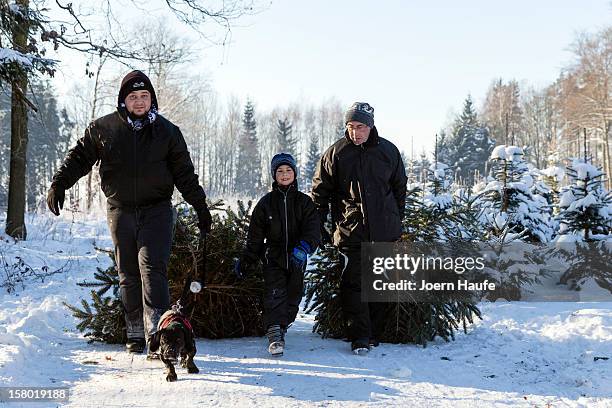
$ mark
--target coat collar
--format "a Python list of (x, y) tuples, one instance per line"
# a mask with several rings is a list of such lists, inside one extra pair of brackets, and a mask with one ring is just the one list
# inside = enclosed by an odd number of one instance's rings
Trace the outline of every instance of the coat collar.
[(276, 181), (273, 182), (272, 187), (272, 191), (276, 191), (280, 193), (280, 194), (287, 195), (292, 194), (298, 190), (297, 179), (296, 178), (293, 183), (289, 185), (287, 189), (284, 189), (280, 187)]

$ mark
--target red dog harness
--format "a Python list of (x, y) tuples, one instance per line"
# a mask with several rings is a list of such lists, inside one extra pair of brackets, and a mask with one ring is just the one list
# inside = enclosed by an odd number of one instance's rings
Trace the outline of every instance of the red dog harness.
[(188, 319), (181, 314), (176, 312), (172, 310), (169, 310), (162, 315), (158, 324), (157, 330), (160, 331), (168, 327), (171, 323), (176, 322), (181, 324), (185, 327), (191, 332), (193, 332), (192, 327)]

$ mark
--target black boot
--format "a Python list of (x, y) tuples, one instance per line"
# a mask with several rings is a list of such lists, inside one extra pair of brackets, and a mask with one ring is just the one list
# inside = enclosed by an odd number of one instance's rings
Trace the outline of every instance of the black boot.
[(138, 354), (142, 353), (144, 351), (146, 342), (144, 338), (131, 338), (133, 339), (128, 339), (126, 343), (126, 348), (129, 353), (133, 353)]
[(369, 351), (370, 350), (369, 339), (367, 338), (362, 338), (354, 340), (353, 340), (351, 344), (351, 349), (355, 355), (366, 355)]
[(280, 325), (270, 325), (267, 330), (266, 335), (269, 341), (269, 345), (268, 350), (271, 355), (276, 356), (282, 356), (284, 351), (285, 342), (284, 337), (284, 331)]

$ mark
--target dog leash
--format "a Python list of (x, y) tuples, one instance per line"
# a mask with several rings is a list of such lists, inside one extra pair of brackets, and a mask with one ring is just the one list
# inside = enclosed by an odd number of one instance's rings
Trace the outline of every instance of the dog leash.
[[(202, 289), (206, 287), (206, 237), (205, 235), (199, 240), (198, 251), (202, 254), (201, 273), (199, 274), (198, 262), (194, 262), (194, 267), (186, 280), (180, 297), (176, 303), (178, 310), (185, 309), (183, 313), (191, 318), (193, 314), (195, 302), (195, 299)], [(194, 298), (190, 303), (189, 298), (190, 291), (193, 295)], [(199, 279), (199, 275), (201, 275), (201, 280)]]

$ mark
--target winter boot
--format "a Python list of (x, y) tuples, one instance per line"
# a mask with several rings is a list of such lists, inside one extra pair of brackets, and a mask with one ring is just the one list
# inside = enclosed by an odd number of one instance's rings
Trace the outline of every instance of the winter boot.
[(370, 349), (369, 341), (368, 337), (364, 339), (357, 339), (352, 341), (351, 345), (351, 349), (355, 355), (367, 355)]
[(267, 328), (266, 336), (268, 337), (269, 343), (268, 352), (273, 356), (281, 356), (283, 355), (285, 343), (284, 336), (285, 331), (281, 327), (280, 325), (272, 325)]
[(144, 351), (146, 342), (144, 338), (131, 338), (133, 339), (128, 339), (126, 343), (126, 348), (129, 353), (133, 353), (138, 354), (142, 353)]
[(150, 338), (149, 338), (146, 343), (147, 343), (147, 353), (146, 360), (150, 361), (155, 360), (159, 360), (161, 359), (159, 351), (159, 348), (158, 351), (154, 352), (150, 350)]

